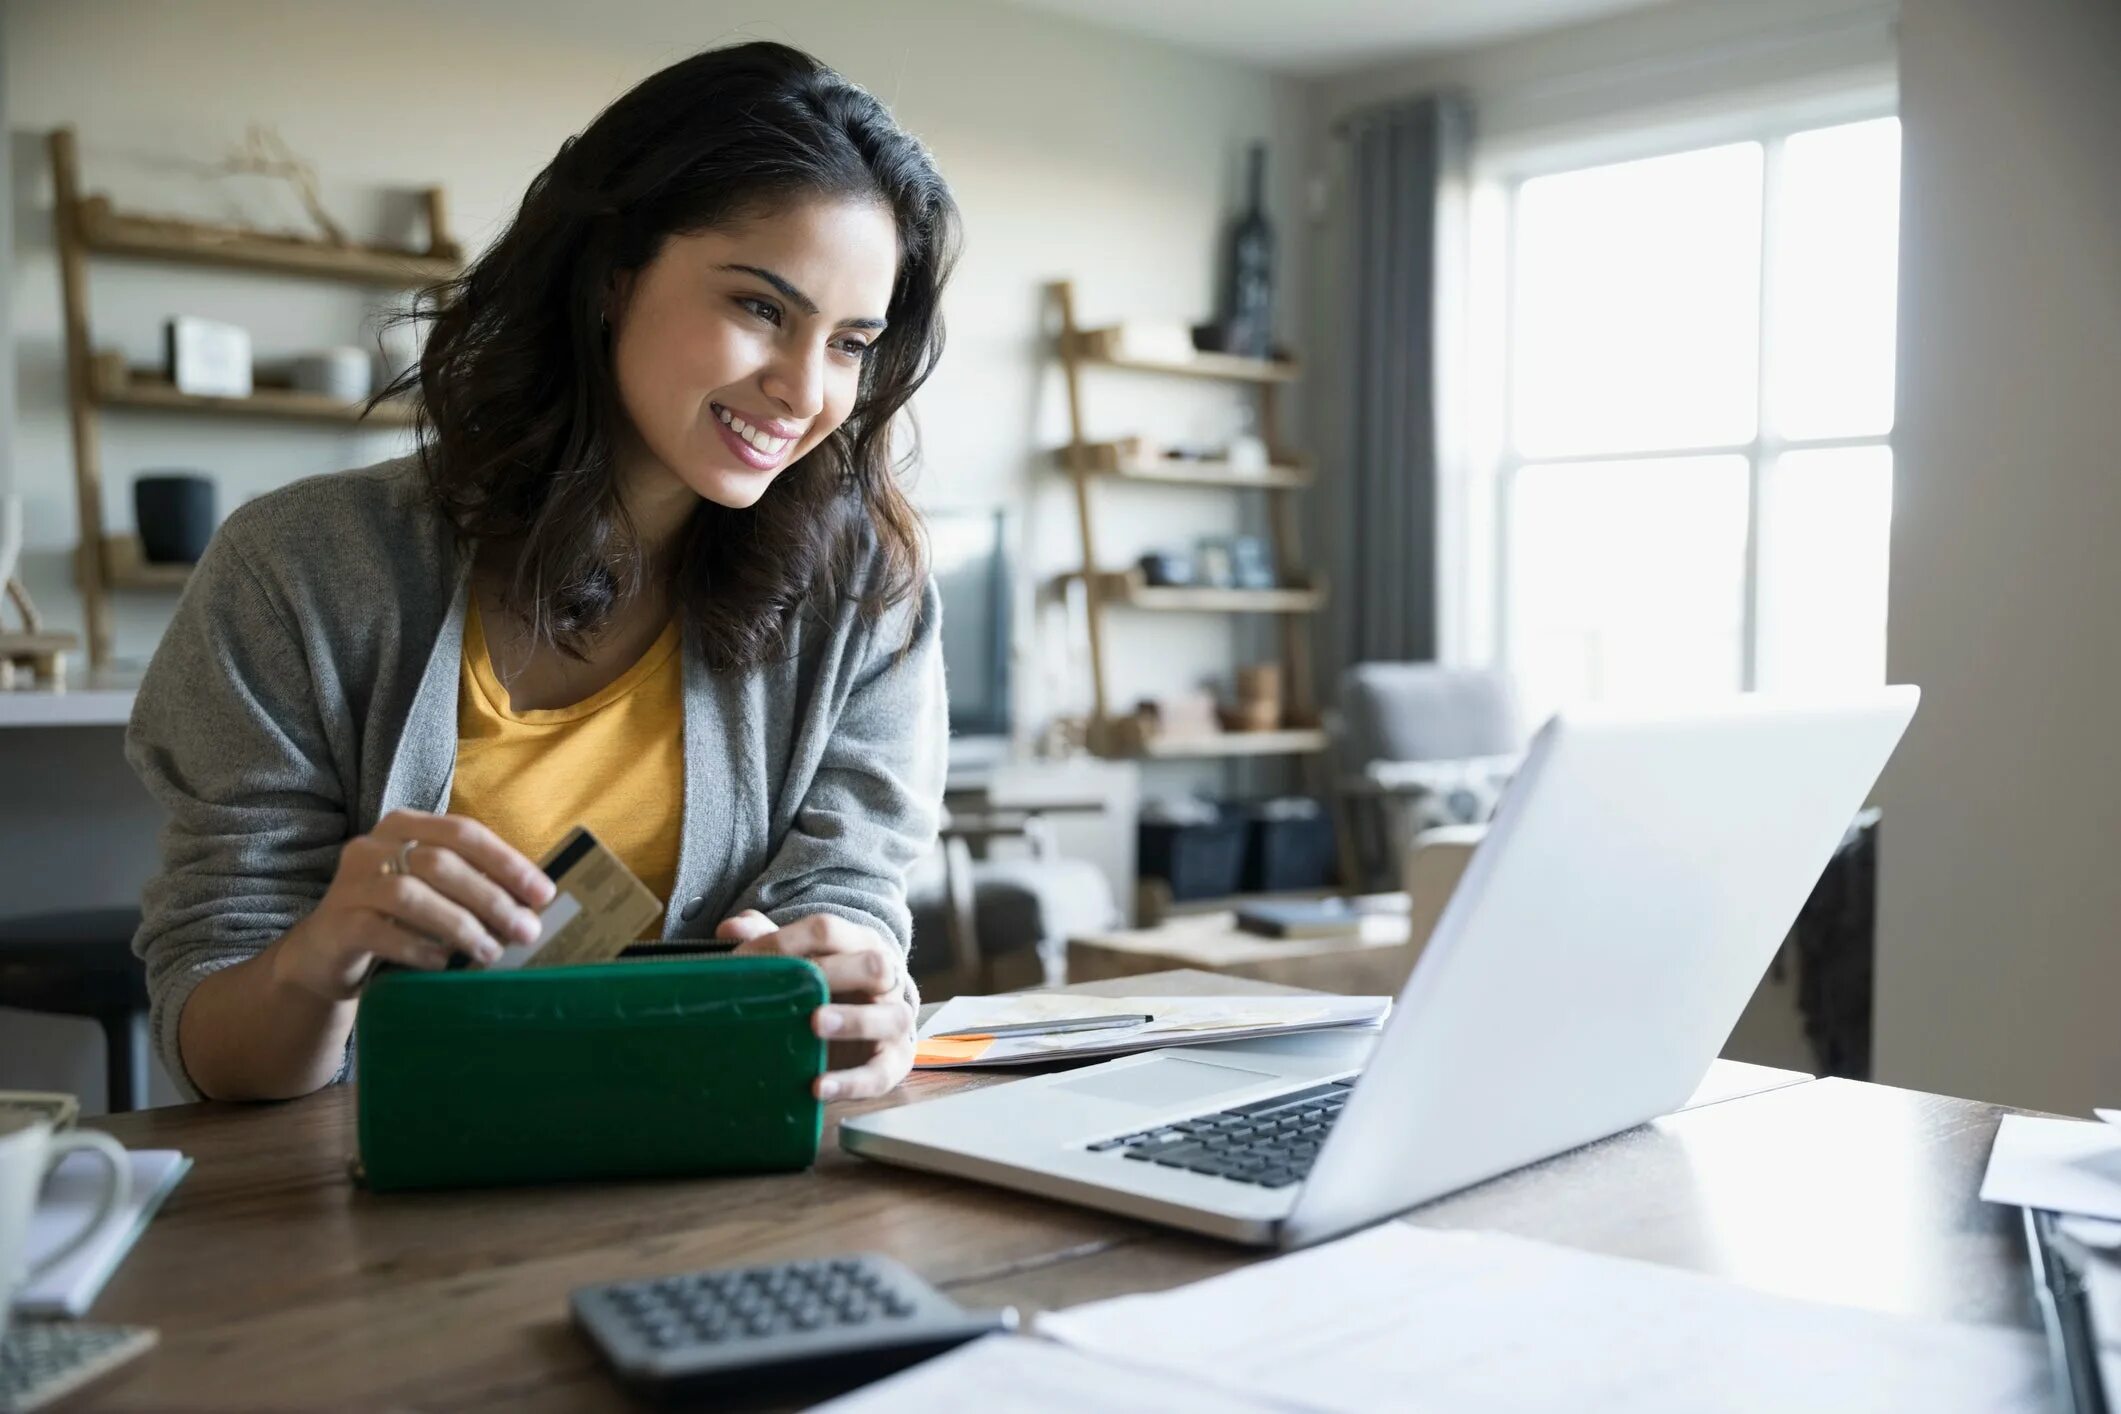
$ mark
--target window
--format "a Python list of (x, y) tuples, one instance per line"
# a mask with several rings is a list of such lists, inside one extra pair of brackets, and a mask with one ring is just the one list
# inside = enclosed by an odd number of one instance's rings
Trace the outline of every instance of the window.
[(1464, 525), (1490, 542), (1454, 560), (1493, 620), (1473, 641), (1514, 671), (1528, 716), (1535, 722), (1565, 702), (1763, 689), (1803, 691), (1884, 681), (1885, 575), (1891, 495), (1899, 123), (1885, 117), (1522, 177), (1501, 184), (1485, 238), (1502, 256), (1493, 450), (1477, 473), (1488, 504)]

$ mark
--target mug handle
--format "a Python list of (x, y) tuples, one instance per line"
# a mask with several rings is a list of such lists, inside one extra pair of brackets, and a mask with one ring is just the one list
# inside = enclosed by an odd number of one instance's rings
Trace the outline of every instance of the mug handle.
[(32, 1279), (40, 1277), (73, 1255), (102, 1231), (115, 1218), (119, 1218), (130, 1197), (131, 1175), (126, 1150), (108, 1134), (93, 1130), (77, 1130), (51, 1135), (48, 1146), (47, 1174), (68, 1151), (85, 1150), (96, 1152), (107, 1166), (109, 1176), (93, 1217), (58, 1249), (33, 1266), (27, 1275)]

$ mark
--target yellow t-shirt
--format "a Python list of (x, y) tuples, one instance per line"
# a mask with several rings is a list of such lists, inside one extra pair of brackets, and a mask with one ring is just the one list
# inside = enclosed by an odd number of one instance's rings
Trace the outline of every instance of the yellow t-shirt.
[(460, 680), (457, 757), (449, 811), (480, 821), (532, 860), (539, 860), (577, 824), (585, 826), (667, 905), (674, 884), (683, 810), (682, 658), (678, 622), (674, 619), (640, 659), (609, 685), (583, 701), (564, 708), (516, 711), (493, 669), (476, 601), (467, 609)]

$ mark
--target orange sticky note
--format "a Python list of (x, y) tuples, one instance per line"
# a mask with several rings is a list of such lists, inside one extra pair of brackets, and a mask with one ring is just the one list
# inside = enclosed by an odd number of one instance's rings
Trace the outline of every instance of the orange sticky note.
[(991, 1034), (948, 1038), (924, 1039), (917, 1043), (915, 1061), (917, 1065), (947, 1065), (968, 1063), (977, 1060), (991, 1048), (995, 1039)]

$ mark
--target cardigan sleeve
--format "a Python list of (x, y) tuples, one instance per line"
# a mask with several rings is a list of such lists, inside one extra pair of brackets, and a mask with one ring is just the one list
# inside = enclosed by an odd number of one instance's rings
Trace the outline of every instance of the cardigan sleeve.
[[(768, 865), (732, 911), (755, 907), (780, 925), (814, 913), (834, 914), (873, 929), (907, 957), (912, 930), (904, 880), (910, 866), (932, 849), (937, 839), (948, 756), (947, 705), (941, 647), (941, 608), (938, 590), (931, 578), (920, 594), (876, 622), (859, 668), (786, 836)], [(917, 1005), (919, 995), (908, 977), (907, 996)]]
[(315, 908), (328, 887), (349, 830), (346, 795), (317, 706), (320, 698), (301, 639), (244, 555), (241, 511), (217, 535), (192, 576), (138, 691), (126, 738), (126, 756), (146, 788), (166, 813), (159, 871), (146, 886), (134, 950), (146, 963), (153, 1041), (168, 1072), (188, 1098), (201, 1096), (182, 1065), (178, 1020), (193, 990), (209, 974), (255, 956)]

